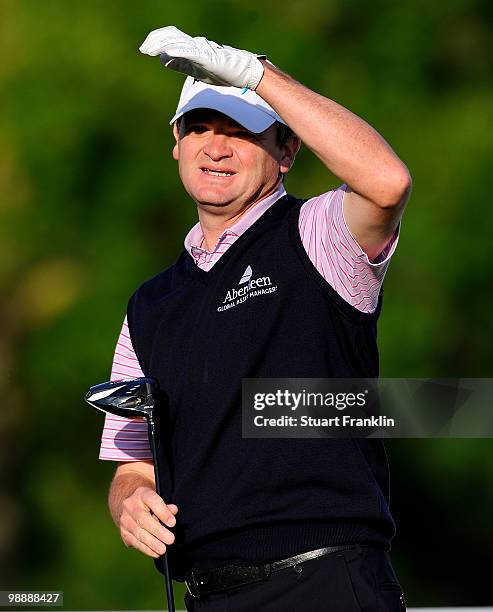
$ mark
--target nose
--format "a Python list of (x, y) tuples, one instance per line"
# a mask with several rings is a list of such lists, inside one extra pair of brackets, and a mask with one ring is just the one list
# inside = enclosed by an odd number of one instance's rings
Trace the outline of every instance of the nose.
[(224, 158), (232, 157), (232, 150), (230, 144), (229, 137), (224, 134), (216, 133), (212, 132), (204, 146), (203, 151), (211, 160), (218, 161)]

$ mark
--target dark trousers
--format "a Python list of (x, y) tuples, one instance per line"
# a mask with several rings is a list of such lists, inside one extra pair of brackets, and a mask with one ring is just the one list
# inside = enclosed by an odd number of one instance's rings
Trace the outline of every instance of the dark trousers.
[(403, 592), (392, 567), (388, 553), (374, 549), (356, 546), (355, 548), (305, 562), (296, 566), (274, 572), (267, 581), (246, 585), (224, 592), (194, 600), (188, 593), (185, 598), (186, 609), (191, 612), (337, 612), (401, 612), (406, 610)]

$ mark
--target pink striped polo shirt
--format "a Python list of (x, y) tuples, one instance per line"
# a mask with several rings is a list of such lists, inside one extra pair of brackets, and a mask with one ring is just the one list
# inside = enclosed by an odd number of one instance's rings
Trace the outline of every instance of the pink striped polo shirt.
[[(343, 185), (338, 188), (312, 198), (302, 204), (299, 220), (299, 230), (303, 245), (310, 259), (320, 274), (337, 292), (346, 301), (360, 311), (369, 313), (376, 309), (379, 293), (389, 262), (398, 242), (399, 228), (379, 256), (371, 262), (348, 229), (343, 215), (343, 200), (347, 185)], [(147, 434), (147, 422), (143, 419), (126, 419), (106, 414), (99, 456), (102, 460), (124, 461), (152, 460)], [(286, 193), (282, 183), (276, 191), (250, 208), (231, 226), (222, 233), (212, 251), (207, 251), (201, 247), (204, 237), (199, 222), (188, 233), (183, 244), (200, 268), (206, 271), (210, 270), (228, 248), (273, 204)], [(115, 350), (110, 380), (128, 379), (144, 376), (132, 345), (126, 317)]]

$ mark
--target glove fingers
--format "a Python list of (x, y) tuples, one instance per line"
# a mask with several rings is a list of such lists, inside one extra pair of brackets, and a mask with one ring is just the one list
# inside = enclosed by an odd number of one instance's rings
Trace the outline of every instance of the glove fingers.
[(184, 44), (190, 44), (193, 40), (193, 38), (177, 29), (173, 26), (170, 26), (151, 31), (139, 48), (142, 53), (153, 55), (157, 54), (156, 50), (166, 44), (174, 42), (181, 42)]

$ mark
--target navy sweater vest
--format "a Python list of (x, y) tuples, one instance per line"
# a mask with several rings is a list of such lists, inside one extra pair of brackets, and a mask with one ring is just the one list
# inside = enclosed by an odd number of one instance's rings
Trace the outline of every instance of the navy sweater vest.
[(286, 195), (269, 208), (227, 251), (208, 273), (198, 268), (186, 250), (173, 265), (142, 285), (129, 300), (128, 319), (132, 341), (144, 374), (156, 378), (170, 401), (159, 439), (160, 464), (165, 466), (161, 484), (165, 499), (178, 505), (176, 540), (168, 552), (173, 578), (180, 580), (189, 569), (208, 568), (233, 563), (263, 563), (324, 546), (352, 543), (372, 545), (388, 549), (395, 527), (389, 509), (388, 465), (382, 440), (371, 439), (241, 439), (241, 378), (267, 377), (378, 377), (376, 324), (382, 301), (374, 314), (361, 313), (344, 301), (318, 273), (303, 247), (297, 226), (301, 201)]

